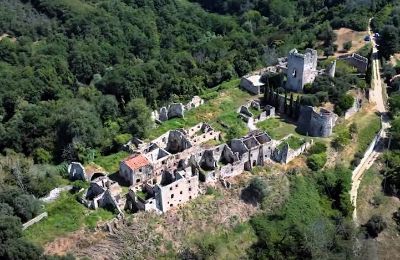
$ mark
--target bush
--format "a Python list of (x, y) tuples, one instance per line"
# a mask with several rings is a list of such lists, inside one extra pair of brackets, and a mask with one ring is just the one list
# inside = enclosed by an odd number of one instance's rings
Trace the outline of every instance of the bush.
[(327, 160), (327, 156), (325, 152), (317, 154), (313, 154), (307, 158), (307, 165), (311, 170), (316, 171), (317, 171), (323, 168)]
[(22, 194), (14, 199), (13, 204), (14, 209), (17, 216), (21, 218), (21, 220), (25, 222), (31, 219), (37, 215), (38, 215), (41, 210), (41, 202), (32, 196), (26, 194)]
[(387, 224), (380, 215), (373, 215), (370, 219), (366, 224), (367, 231), (369, 235), (370, 236), (374, 238), (378, 236), (387, 226)]
[(327, 147), (325, 143), (321, 142), (315, 142), (315, 144), (309, 149), (309, 153), (312, 154), (317, 154), (322, 153), (327, 151)]
[(256, 177), (251, 180), (249, 184), (246, 188), (242, 190), (241, 197), (245, 202), (252, 203), (254, 204), (261, 203), (263, 199), (267, 196), (268, 192), (266, 183), (260, 178)]
[(45, 164), (50, 163), (53, 159), (53, 158), (49, 151), (46, 150), (42, 148), (38, 148), (34, 151), (33, 156), (35, 163), (40, 164)]
[(343, 49), (347, 51), (349, 51), (351, 49), (352, 45), (352, 41), (347, 41), (349, 42), (345, 42), (343, 45)]

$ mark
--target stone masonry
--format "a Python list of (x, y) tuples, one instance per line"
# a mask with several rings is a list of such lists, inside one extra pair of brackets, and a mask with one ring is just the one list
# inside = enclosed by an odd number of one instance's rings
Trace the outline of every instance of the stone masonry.
[(317, 68), (317, 61), (318, 55), (316, 50), (310, 49), (306, 49), (305, 54), (300, 54), (295, 48), (289, 52), (288, 58), (287, 69), (287, 79), (286, 88), (291, 91), (300, 92), (303, 90), (304, 85), (313, 82), (318, 73)]

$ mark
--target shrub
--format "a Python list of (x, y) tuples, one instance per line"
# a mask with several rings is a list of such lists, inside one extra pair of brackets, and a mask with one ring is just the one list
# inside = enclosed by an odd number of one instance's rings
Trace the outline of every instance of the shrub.
[(261, 203), (263, 199), (267, 196), (268, 192), (266, 183), (260, 178), (256, 177), (251, 180), (249, 184), (246, 188), (242, 190), (241, 197), (245, 202), (254, 203), (252, 204)]
[(34, 151), (33, 156), (33, 160), (34, 158), (35, 163), (41, 164), (45, 164), (50, 163), (53, 159), (53, 158), (49, 151), (48, 151), (43, 148), (38, 148)]
[(126, 134), (120, 134), (116, 136), (115, 137), (113, 140), (116, 145), (119, 146), (123, 145), (130, 141), (132, 139), (132, 135), (128, 133), (124, 133)]
[(376, 237), (387, 227), (387, 223), (385, 222), (381, 216), (377, 215), (373, 215), (368, 221), (365, 226), (366, 226), (369, 236), (370, 236), (374, 238)]
[(325, 143), (321, 142), (315, 142), (315, 144), (309, 149), (309, 153), (312, 154), (317, 154), (322, 153), (327, 151), (327, 147)]
[(352, 45), (352, 41), (347, 41), (349, 42), (345, 42), (343, 45), (343, 49), (347, 51), (349, 51), (351, 49)]
[(317, 154), (313, 154), (307, 158), (307, 165), (311, 170), (316, 171), (317, 171), (323, 168), (327, 160), (327, 156), (325, 152)]

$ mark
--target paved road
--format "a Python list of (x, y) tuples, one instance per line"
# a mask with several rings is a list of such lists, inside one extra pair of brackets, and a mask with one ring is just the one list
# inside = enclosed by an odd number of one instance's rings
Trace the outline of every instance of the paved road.
[[(350, 193), (352, 203), (354, 207), (353, 218), (354, 222), (358, 225), (357, 216), (357, 212), (356, 207), (358, 191), (359, 186), (365, 171), (369, 169), (382, 152), (384, 143), (383, 141), (387, 135), (387, 131), (390, 127), (389, 120), (387, 114), (387, 110), (385, 105), (385, 101), (383, 97), (383, 82), (381, 81), (380, 68), (380, 63), (378, 55), (378, 51), (375, 40), (373, 36), (373, 32), (369, 26), (368, 30), (373, 48), (372, 57), (372, 80), (371, 85), (372, 87), (372, 91), (370, 91), (370, 102), (376, 104), (376, 109), (381, 115), (382, 130), (380, 133), (378, 140), (376, 144), (370, 153), (366, 153), (362, 161), (362, 165), (361, 165), (354, 170), (352, 176), (352, 187)], [(372, 17), (369, 21), (369, 25), (371, 23)]]

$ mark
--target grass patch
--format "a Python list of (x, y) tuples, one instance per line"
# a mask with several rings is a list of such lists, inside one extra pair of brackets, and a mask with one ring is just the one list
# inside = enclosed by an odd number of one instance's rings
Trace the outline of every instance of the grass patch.
[(374, 114), (370, 114), (370, 115), (364, 117), (363, 120), (357, 121), (358, 123), (357, 145), (357, 151), (360, 152), (364, 152), (368, 147), (371, 142), (380, 129), (380, 118)]
[(99, 156), (95, 158), (93, 162), (98, 165), (104, 168), (107, 172), (112, 173), (118, 172), (119, 168), (120, 161), (127, 157), (130, 154), (124, 151), (120, 151), (120, 152), (105, 156)]
[(185, 112), (185, 118), (174, 118), (164, 122), (156, 127), (151, 133), (148, 139), (151, 140), (170, 130), (181, 128), (186, 128), (191, 127), (200, 122), (205, 122), (211, 124), (216, 129), (226, 134), (232, 126), (233, 127), (237, 128), (238, 134), (246, 135), (247, 129), (245, 124), (238, 116), (236, 110), (244, 103), (252, 97), (247, 93), (238, 88), (239, 82), (239, 78), (222, 84), (214, 88), (205, 91), (201, 96), (207, 100), (204, 105)]
[(289, 134), (298, 135), (295, 130), (296, 129), (296, 125), (285, 122), (283, 119), (279, 118), (270, 118), (266, 120), (258, 123), (257, 122), (257, 127), (261, 130), (267, 132), (272, 138), (277, 140), (281, 139)]
[(305, 140), (301, 138), (295, 136), (291, 136), (285, 140), (286, 144), (287, 142), (290, 148), (295, 150), (301, 147), (305, 142)]
[(48, 212), (48, 218), (43, 220), (40, 222), (35, 224), (24, 231), (24, 236), (36, 244), (42, 245), (53, 240), (58, 237), (63, 236), (71, 232), (76, 231), (83, 227), (95, 228), (98, 221), (111, 219), (114, 217), (113, 213), (100, 208), (97, 210), (92, 210), (88, 209), (82, 205), (76, 200), (76, 196), (68, 193), (62, 193), (59, 199), (52, 203), (46, 205), (44, 210)]

